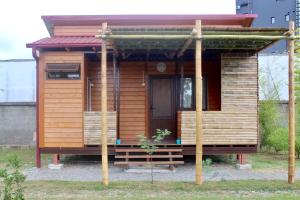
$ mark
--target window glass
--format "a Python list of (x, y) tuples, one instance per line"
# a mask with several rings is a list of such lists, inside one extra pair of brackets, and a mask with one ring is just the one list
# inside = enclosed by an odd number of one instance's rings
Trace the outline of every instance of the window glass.
[(275, 17), (271, 17), (271, 24), (275, 24), (276, 20), (275, 21)]
[(289, 13), (285, 15), (285, 20), (286, 22), (290, 21), (290, 17)]
[[(195, 83), (194, 78), (190, 77), (184, 77), (182, 81), (181, 100), (181, 104), (180, 102), (181, 108), (181, 109), (185, 110), (186, 109), (195, 109)], [(203, 110), (207, 110), (208, 105), (207, 98), (207, 77), (201, 77), (203, 78), (202, 87), (202, 97), (203, 101), (202, 102), (202, 106)]]
[(64, 63), (58, 64), (60, 63), (55, 63), (53, 64), (47, 64), (46, 67), (46, 78), (49, 79), (80, 79), (80, 64), (68, 64)]
[(183, 92), (182, 96), (183, 102), (183, 108), (192, 108), (193, 90), (193, 83), (192, 78), (184, 78), (183, 83)]

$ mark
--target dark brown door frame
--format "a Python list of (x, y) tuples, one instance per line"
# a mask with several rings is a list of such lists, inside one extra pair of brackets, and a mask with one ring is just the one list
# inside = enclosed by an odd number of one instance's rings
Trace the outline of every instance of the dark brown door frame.
[(173, 90), (171, 94), (172, 96), (173, 111), (174, 113), (172, 117), (174, 122), (175, 132), (171, 134), (177, 137), (177, 117), (178, 103), (177, 99), (178, 95), (177, 90), (177, 75), (173, 74), (169, 74), (171, 75), (148, 75), (147, 88), (147, 97), (148, 103), (147, 107), (148, 111), (148, 125), (147, 127), (149, 132), (148, 134), (148, 138), (152, 137), (152, 130), (153, 126), (152, 125), (152, 108), (151, 108), (153, 103), (152, 100), (153, 91), (152, 86), (153, 88), (153, 79), (171, 79), (172, 83), (172, 90)]

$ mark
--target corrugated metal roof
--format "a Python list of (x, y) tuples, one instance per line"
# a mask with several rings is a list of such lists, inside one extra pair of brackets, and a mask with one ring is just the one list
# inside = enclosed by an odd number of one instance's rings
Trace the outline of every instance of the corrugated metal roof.
[(44, 38), (28, 44), (26, 46), (30, 48), (35, 47), (53, 48), (58, 47), (100, 47), (101, 45), (101, 39), (90, 36), (67, 36), (69, 37), (63, 36), (65, 37), (58, 37)]

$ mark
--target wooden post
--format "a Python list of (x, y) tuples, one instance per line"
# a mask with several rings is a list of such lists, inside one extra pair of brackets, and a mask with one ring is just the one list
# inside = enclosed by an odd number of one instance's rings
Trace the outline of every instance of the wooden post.
[(39, 61), (39, 57), (38, 57), (36, 48), (33, 48), (32, 50), (32, 54), (35, 59), (36, 63), (36, 166), (37, 168), (41, 168), (41, 157), (40, 148), (39, 144), (40, 144), (39, 138), (40, 134), (40, 124), (39, 126), (40, 117), (41, 117), (39, 113), (40, 109), (40, 80), (39, 75), (40, 77)]
[[(101, 151), (102, 157), (102, 181), (105, 186), (107, 186), (109, 182), (108, 177), (108, 160), (107, 139), (107, 50), (106, 43), (105, 39), (102, 39), (101, 48), (101, 106), (102, 120), (101, 125), (102, 129), (101, 136), (101, 141), (102, 153)], [(104, 35), (107, 29), (107, 23), (103, 23), (102, 26), (102, 32)]]
[(60, 158), (59, 160), (59, 154), (52, 154), (52, 164), (58, 165), (59, 163)]
[[(289, 113), (289, 151), (288, 178), (288, 183), (292, 184), (295, 180), (295, 99), (294, 72), (294, 51), (295, 49), (294, 44), (294, 40), (289, 39), (288, 43), (289, 51), (289, 109), (288, 107)], [(289, 26), (289, 30), (292, 37), (295, 35), (295, 25), (293, 21), (290, 21)]]
[[(202, 68), (202, 43), (201, 39), (200, 39), (196, 40), (196, 50), (195, 54), (196, 74), (196, 168), (195, 166), (196, 172), (196, 183), (197, 185), (201, 185), (203, 181), (202, 180)], [(196, 20), (196, 33), (198, 37), (199, 38), (201, 38), (201, 20)]]

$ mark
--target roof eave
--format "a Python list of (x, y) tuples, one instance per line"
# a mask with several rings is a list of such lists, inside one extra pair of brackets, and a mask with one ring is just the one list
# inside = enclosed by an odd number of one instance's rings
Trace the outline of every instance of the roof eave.
[[(99, 24), (99, 25), (103, 22), (122, 24), (124, 25), (132, 23), (143, 24), (147, 25), (147, 23), (159, 23), (169, 21), (178, 22), (179, 26), (181, 22), (183, 26), (187, 23), (189, 24), (195, 20), (200, 19), (206, 21), (220, 21), (229, 20), (233, 21), (239, 25), (245, 27), (251, 26), (253, 21), (257, 16), (256, 14), (220, 14), (218, 15), (212, 14), (210, 15), (51, 15), (41, 16), (41, 17), (45, 24), (50, 35), (53, 36), (53, 27), (55, 23), (58, 24), (80, 23), (85, 22), (85, 24), (91, 23), (92, 24)], [(229, 26), (232, 24), (223, 24)]]

